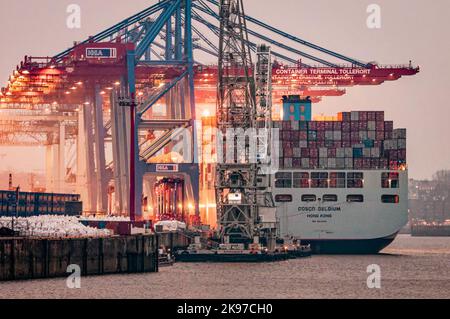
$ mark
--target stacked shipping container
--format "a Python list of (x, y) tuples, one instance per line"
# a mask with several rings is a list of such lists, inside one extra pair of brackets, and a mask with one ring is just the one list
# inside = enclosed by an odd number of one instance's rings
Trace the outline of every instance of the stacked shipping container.
[(285, 169), (399, 169), (406, 164), (406, 129), (394, 129), (393, 121), (386, 121), (384, 111), (364, 112), (355, 111), (339, 113), (337, 121), (284, 121), (274, 122), (274, 128), (280, 129), (280, 166)]
[[(64, 215), (79, 216), (82, 212), (82, 204), (80, 200), (80, 195), (68, 194), (38, 193), (34, 193), (20, 192), (18, 200), (17, 211), (17, 215), (21, 217), (43, 215)], [(0, 191), (0, 216), (10, 216), (16, 214), (16, 209), (15, 202), (11, 200), (12, 196), (15, 196), (15, 192), (11, 191)]]

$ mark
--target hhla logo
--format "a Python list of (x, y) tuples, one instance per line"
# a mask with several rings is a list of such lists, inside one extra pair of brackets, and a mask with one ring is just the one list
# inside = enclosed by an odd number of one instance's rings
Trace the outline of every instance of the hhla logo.
[(66, 13), (68, 13), (69, 14), (66, 20), (66, 24), (69, 29), (80, 29), (81, 27), (81, 8), (79, 5), (75, 4), (69, 4), (71, 5), (67, 6)]

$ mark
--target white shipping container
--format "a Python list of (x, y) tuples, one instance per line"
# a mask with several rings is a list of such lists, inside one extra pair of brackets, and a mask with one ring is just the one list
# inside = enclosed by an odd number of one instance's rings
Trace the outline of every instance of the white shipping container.
[(333, 131), (325, 131), (325, 139), (328, 140), (333, 140), (334, 136)]
[(380, 156), (380, 148), (376, 147), (375, 147), (371, 149), (371, 157), (374, 158), (379, 158)]
[(334, 131), (333, 136), (335, 141), (343, 140), (342, 139), (342, 132), (340, 131)]
[(292, 158), (285, 158), (284, 161), (284, 167), (287, 168), (292, 168)]
[(368, 158), (371, 157), (371, 148), (364, 148), (363, 151), (363, 156)]
[(346, 149), (345, 147), (345, 157), (348, 158), (353, 158), (353, 149), (351, 147), (347, 147)]
[(328, 158), (328, 168), (331, 169), (336, 168), (336, 158)]
[(309, 168), (309, 158), (302, 158), (301, 160), (301, 164), (302, 168)]
[(352, 111), (351, 114), (351, 121), (359, 121), (359, 112), (357, 111)]
[(328, 149), (326, 148), (319, 148), (319, 157), (324, 158), (326, 158), (328, 155)]
[(364, 140), (368, 138), (368, 132), (366, 131), (359, 131), (359, 136), (361, 140)]
[(345, 161), (345, 168), (348, 169), (352, 169), (353, 167), (353, 158), (346, 158)]
[(339, 158), (343, 158), (347, 157), (345, 155), (345, 149), (343, 148), (337, 148), (336, 151), (336, 157)]
[(343, 158), (337, 158), (336, 161), (336, 168), (341, 169), (347, 168), (346, 167), (345, 161), (347, 161)]

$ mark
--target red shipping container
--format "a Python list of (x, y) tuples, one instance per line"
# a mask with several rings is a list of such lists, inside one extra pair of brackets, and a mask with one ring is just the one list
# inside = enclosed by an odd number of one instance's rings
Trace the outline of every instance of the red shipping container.
[(316, 130), (317, 128), (317, 122), (315, 121), (310, 121), (312, 122), (308, 122), (308, 129), (311, 130)]
[(368, 128), (368, 122), (366, 121), (359, 121), (359, 128), (360, 132), (362, 130), (367, 130)]
[(399, 166), (397, 161), (390, 161), (389, 164), (389, 168), (392, 170), (398, 170)]
[(393, 121), (385, 121), (385, 126), (384, 124), (385, 130), (386, 131), (390, 131), (392, 132), (394, 128), (394, 126)]
[(386, 140), (391, 140), (393, 137), (393, 133), (392, 131), (386, 132), (388, 131), (385, 131), (384, 138)]
[(342, 147), (352, 147), (352, 142), (348, 140), (349, 141), (342, 141)]
[(379, 131), (383, 131), (385, 130), (385, 126), (384, 122), (378, 121), (376, 123), (376, 130)]
[(301, 154), (302, 158), (308, 158), (310, 153), (309, 152), (309, 148), (302, 148), (301, 150)]
[(387, 169), (389, 165), (389, 161), (386, 159), (380, 159), (380, 168)]
[(286, 158), (291, 158), (293, 155), (293, 148), (283, 148), (283, 156)]
[(372, 111), (368, 112), (367, 116), (367, 120), (370, 121), (376, 121), (376, 112)]
[(325, 139), (325, 131), (319, 130), (317, 132), (317, 140), (320, 141), (324, 141)]
[(345, 132), (351, 132), (351, 122), (342, 122), (342, 131)]
[(330, 121), (325, 121), (324, 124), (325, 130), (331, 131), (332, 129), (333, 131), (334, 126), (334, 122)]
[(299, 131), (299, 140), (301, 140), (305, 141), (309, 138), (308, 137), (307, 131)]
[(396, 150), (389, 150), (389, 159), (392, 161), (397, 161), (398, 159), (398, 151)]
[(352, 141), (358, 141), (360, 140), (360, 136), (359, 131), (355, 132), (351, 132), (351, 135), (350, 136)]
[(366, 159), (368, 158), (364, 159), (363, 160), (363, 169), (371, 169), (371, 159)]
[(317, 122), (316, 126), (318, 131), (324, 131), (325, 129), (325, 122), (321, 121)]
[(335, 121), (337, 122), (333, 122), (333, 129), (334, 131), (338, 131), (342, 130), (342, 122), (341, 122)]
[(381, 131), (376, 131), (376, 140), (379, 141), (383, 141), (385, 138), (385, 132)]
[(309, 141), (308, 143), (308, 147), (310, 148), (314, 148), (318, 147), (317, 144), (317, 142), (315, 141)]
[(336, 149), (334, 148), (329, 148), (328, 151), (328, 157), (331, 158), (336, 158)]
[(379, 159), (377, 159), (373, 158), (372, 160), (371, 158), (371, 168), (374, 169), (378, 168), (380, 167), (379, 163)]
[(351, 133), (347, 132), (343, 132), (342, 135), (342, 140), (345, 141), (350, 141), (351, 139)]
[(310, 148), (310, 158), (318, 158), (319, 156), (319, 152), (318, 148)]
[(368, 112), (362, 111), (359, 112), (359, 117), (360, 121), (367, 121), (368, 119)]
[(383, 121), (384, 123), (385, 117), (384, 111), (377, 111), (376, 114), (376, 121)]
[(356, 132), (359, 131), (359, 121), (352, 121), (351, 124), (351, 130), (352, 132)]
[(311, 169), (318, 168), (319, 164), (319, 162), (318, 158), (312, 158), (308, 161), (310, 162), (310, 167)]
[(324, 140), (321, 140), (317, 141), (316, 145), (318, 148), (323, 147), (325, 147), (327, 142)]
[(357, 158), (358, 159), (354, 159), (354, 168), (357, 169), (363, 169), (363, 159)]
[(291, 121), (283, 121), (282, 124), (282, 129), (285, 130), (291, 130)]
[(379, 147), (381, 148), (384, 144), (384, 140), (375, 140), (374, 143), (374, 147)]
[(292, 164), (293, 168), (301, 168), (301, 159), (299, 158), (293, 158)]

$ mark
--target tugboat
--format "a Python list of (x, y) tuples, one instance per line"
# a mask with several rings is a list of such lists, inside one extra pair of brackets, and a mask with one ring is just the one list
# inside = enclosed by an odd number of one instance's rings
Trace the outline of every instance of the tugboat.
[(284, 244), (282, 248), (278, 248), (278, 250), (282, 250), (286, 252), (292, 260), (293, 259), (305, 257), (310, 257), (312, 254), (312, 250), (310, 245), (306, 245), (302, 244), (299, 240), (295, 239), (291, 239), (287, 240), (284, 240)]
[(257, 243), (250, 244), (247, 249), (244, 244), (238, 243), (228, 243), (220, 244), (218, 248), (214, 249), (207, 249), (203, 247), (198, 238), (196, 238), (196, 242), (188, 246), (188, 249), (176, 251), (176, 260), (180, 262), (221, 262), (244, 263), (267, 262), (271, 262), (287, 260), (291, 258), (305, 257), (310, 255), (311, 250), (307, 247), (295, 246), (296, 249), (289, 252), (284, 249), (278, 249), (271, 251)]

